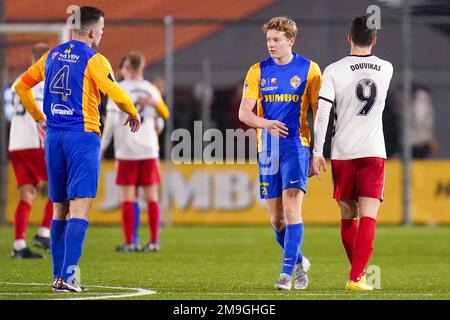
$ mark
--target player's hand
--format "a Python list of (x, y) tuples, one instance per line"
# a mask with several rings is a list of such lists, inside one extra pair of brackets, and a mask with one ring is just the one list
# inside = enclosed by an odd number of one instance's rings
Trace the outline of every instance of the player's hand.
[(285, 125), (285, 124), (277, 120), (266, 120), (264, 127), (264, 129), (265, 129), (270, 132), (273, 136), (280, 138), (284, 138), (288, 136), (288, 129)]
[(314, 157), (311, 153), (309, 167), (309, 173), (308, 178), (315, 176), (314, 170), (313, 169), (313, 165)]
[(38, 120), (38, 125), (40, 130), (45, 131), (46, 131), (47, 127), (46, 124), (46, 120), (40, 120), (39, 122)]
[(138, 131), (140, 127), (141, 123), (141, 120), (139, 115), (138, 113), (134, 116), (128, 116), (126, 122), (124, 123), (124, 127), (125, 126), (129, 125), (130, 128), (133, 133)]
[(322, 180), (320, 174), (320, 169), (322, 168), (324, 173), (325, 172), (327, 171), (327, 166), (325, 158), (322, 156), (318, 156), (313, 158), (313, 171), (314, 175), (316, 175), (319, 180)]

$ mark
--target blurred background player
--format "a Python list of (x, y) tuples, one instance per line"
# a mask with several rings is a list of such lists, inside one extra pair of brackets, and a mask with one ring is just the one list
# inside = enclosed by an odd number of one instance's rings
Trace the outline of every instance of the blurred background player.
[[(19, 258), (42, 258), (42, 255), (33, 252), (27, 247), (26, 240), (26, 234), (29, 216), (32, 205), (37, 195), (37, 186), (40, 181), (47, 181), (47, 173), (44, 150), (44, 133), (30, 115), (26, 111), (17, 95), (14, 95), (13, 102), (14, 106), (13, 115), (11, 121), (9, 145), (9, 155), (16, 177), (20, 199), (15, 212), (14, 221), (14, 239), (12, 256)], [(53, 211), (52, 200), (48, 200), (45, 206), (43, 220), (33, 240), (35, 245), (46, 250), (50, 248), (50, 227)], [(32, 62), (33, 64), (43, 55), (49, 50), (47, 44), (43, 43), (37, 43), (32, 50)], [(32, 93), (40, 109), (42, 111), (44, 83), (40, 83), (33, 88)]]
[[(57, 292), (81, 292), (86, 290), (80, 285), (78, 264), (82, 255), (85, 238), (89, 224), (88, 217), (93, 201), (97, 194), (98, 180), (100, 172), (100, 141), (99, 116), (100, 91), (115, 101), (116, 105), (128, 114), (124, 125), (129, 125), (132, 132), (139, 130), (140, 124), (139, 115), (131, 100), (115, 81), (110, 63), (106, 58), (92, 49), (98, 46), (102, 38), (104, 23), (104, 12), (94, 7), (81, 7), (79, 11), (80, 27), (72, 30), (72, 40), (53, 48), (33, 65), (28, 70), (16, 83), (15, 88), (22, 102), (35, 121), (39, 122), (41, 126), (47, 126), (45, 141), (47, 168), (49, 179), (49, 197), (54, 203), (54, 212), (51, 228), (51, 249), (53, 269), (53, 290)], [(45, 79), (44, 115), (33, 98), (31, 88)]]
[(437, 150), (437, 144), (434, 135), (435, 119), (433, 101), (432, 97), (428, 89), (424, 86), (417, 83), (413, 83), (413, 94), (412, 105), (408, 108), (407, 113), (409, 117), (409, 136), (412, 146), (412, 154), (413, 158), (420, 159), (428, 158), (431, 154)]
[(377, 42), (376, 29), (368, 28), (366, 15), (353, 20), (348, 38), (351, 48), (350, 55), (328, 66), (324, 71), (322, 84), (319, 95), (319, 108), (315, 123), (315, 140), (313, 170), (320, 180), (320, 169), (326, 170), (326, 162), (322, 154), (331, 107), (335, 106), (336, 117), (332, 142), (331, 160), (333, 181), (333, 195), (341, 209), (341, 237), (348, 258), (351, 264), (351, 270), (346, 290), (363, 291), (373, 290), (373, 286), (366, 284), (365, 269), (373, 252), (377, 214), (383, 195), (385, 176), (385, 165), (386, 153), (384, 141), (382, 118), (387, 93), (393, 72), (392, 64), (371, 54), (372, 48)]
[(147, 202), (150, 240), (144, 247), (144, 251), (156, 251), (160, 249), (159, 237), (160, 209), (158, 198), (158, 187), (160, 183), (158, 134), (162, 128), (161, 119), (158, 120), (158, 116), (168, 120), (169, 114), (168, 109), (164, 102), (158, 89), (148, 81), (143, 79), (143, 72), (146, 64), (144, 55), (137, 52), (131, 52), (124, 58), (121, 72), (124, 79), (119, 85), (127, 92), (135, 103), (141, 116), (142, 125), (138, 134), (131, 134), (121, 125), (126, 114), (114, 109), (112, 100), (108, 102), (106, 121), (103, 133), (101, 151), (106, 150), (113, 135), (116, 164), (116, 183), (120, 186), (121, 194), (122, 225), (124, 233), (125, 243), (115, 249), (119, 252), (128, 252), (140, 250), (140, 246), (137, 240), (137, 221), (139, 217), (136, 213), (140, 210), (137, 206), (138, 185), (143, 187), (145, 201)]
[[(310, 170), (310, 156), (309, 152), (310, 134), (307, 119), (307, 112), (310, 105), (314, 114), (317, 109), (318, 95), (321, 79), (320, 67), (314, 62), (292, 51), (298, 29), (294, 21), (286, 17), (275, 17), (263, 26), (270, 58), (253, 65), (248, 72), (244, 85), (242, 100), (239, 112), (239, 119), (251, 127), (257, 128), (260, 181), (260, 196), (266, 201), (271, 223), (276, 235), (276, 240), (284, 250), (281, 274), (275, 287), (279, 289), (290, 290), (292, 286), (292, 277), (295, 269), (296, 275), (294, 289), (306, 289), (308, 285), (307, 272), (311, 265), (300, 249), (303, 237), (303, 225), (301, 212), (303, 197), (307, 187), (307, 181)], [(277, 162), (279, 166), (275, 172), (266, 172), (266, 166), (274, 167)], [(257, 115), (252, 111), (257, 104)]]

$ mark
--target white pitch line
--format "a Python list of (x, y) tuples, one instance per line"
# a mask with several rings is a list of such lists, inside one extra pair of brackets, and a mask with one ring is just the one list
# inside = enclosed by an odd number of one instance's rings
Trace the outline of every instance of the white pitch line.
[(296, 295), (292, 295), (284, 293), (229, 293), (213, 293), (209, 292), (201, 293), (187, 293), (183, 292), (179, 293), (173, 292), (160, 292), (157, 294), (164, 295), (210, 295), (249, 296), (280, 296), (291, 297), (314, 296), (346, 296), (357, 295), (362, 297), (391, 296), (450, 296), (450, 293), (396, 293), (367, 293), (369, 294), (361, 293), (363, 294), (355, 293), (300, 293)]
[[(98, 296), (69, 298), (62, 298), (50, 299), (53, 300), (89, 300), (108, 299), (112, 299), (125, 298), (141, 296), (148, 295), (156, 294), (156, 291), (139, 288), (122, 287), (114, 286), (98, 286), (92, 285), (88, 287), (95, 288), (113, 289), (122, 290), (126, 290), (137, 291), (132, 293), (114, 294)], [(13, 285), (21, 285), (26, 286), (24, 285), (39, 286), (49, 286), (49, 284), (39, 283), (22, 283), (4, 282), (0, 284)], [(85, 292), (88, 294), (90, 292)], [(21, 295), (20, 293), (17, 295)]]

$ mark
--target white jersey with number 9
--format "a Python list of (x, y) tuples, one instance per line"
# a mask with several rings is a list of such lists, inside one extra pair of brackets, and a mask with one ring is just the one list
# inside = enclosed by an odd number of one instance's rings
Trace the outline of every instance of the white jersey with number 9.
[(370, 157), (386, 158), (385, 146), (383, 132), (382, 115), (384, 108), (387, 93), (393, 72), (392, 63), (372, 55), (359, 56), (350, 55), (328, 66), (323, 72), (323, 80), (319, 94), (319, 98), (334, 104), (334, 110), (335, 114), (331, 153), (331, 159), (342, 160)]

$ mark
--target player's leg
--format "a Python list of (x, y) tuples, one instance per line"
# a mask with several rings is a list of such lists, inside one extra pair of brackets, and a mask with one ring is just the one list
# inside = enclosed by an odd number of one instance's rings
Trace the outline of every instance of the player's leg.
[(350, 274), (350, 280), (355, 281), (359, 281), (364, 276), (367, 265), (372, 255), (374, 247), (377, 213), (380, 206), (380, 200), (375, 198), (358, 197), (358, 206), (361, 214), (358, 231), (355, 240), (354, 250), (352, 258), (352, 268)]
[(67, 227), (67, 218), (69, 211), (69, 203), (67, 200), (67, 181), (68, 175), (65, 163), (63, 150), (61, 146), (63, 143), (64, 137), (63, 133), (56, 131), (48, 130), (45, 139), (45, 155), (48, 178), (48, 196), (53, 202), (53, 217), (50, 229), (50, 250), (52, 259), (53, 275), (55, 280), (53, 284), (53, 290), (58, 291), (62, 284), (61, 276), (66, 248), (65, 238)]
[[(350, 284), (360, 283), (364, 275), (364, 271), (372, 255), (374, 246), (376, 222), (378, 212), (383, 195), (385, 170), (385, 160), (380, 158), (374, 158), (365, 158), (357, 159), (357, 164), (358, 168), (356, 178), (356, 187), (358, 199), (358, 204), (360, 219), (358, 231), (356, 236), (352, 259), (352, 268), (350, 274)], [(366, 285), (366, 290), (372, 290), (372, 286)]]
[(341, 240), (350, 263), (352, 263), (353, 250), (358, 229), (358, 208), (356, 200), (356, 172), (357, 168), (354, 160), (332, 160), (331, 163), (332, 167), (333, 187), (333, 197), (337, 202), (340, 209), (341, 217), (341, 225), (340, 229), (341, 233)]
[[(44, 209), (42, 220), (36, 234), (33, 239), (33, 244), (38, 247), (39, 247), (47, 251), (50, 247), (50, 227), (53, 214), (53, 205), (52, 200), (48, 199)], [(35, 163), (36, 163), (35, 170), (35, 176), (39, 177), (39, 181), (46, 182), (48, 181), (44, 150), (39, 148), (36, 152), (36, 156)]]
[(134, 240), (135, 212), (135, 204), (137, 200), (137, 185), (138, 181), (137, 177), (138, 171), (138, 161), (132, 160), (121, 160), (117, 160), (117, 165), (116, 182), (120, 189), (121, 208), (122, 226), (124, 237), (124, 244), (116, 247), (116, 252), (131, 252), (135, 251)]
[(42, 255), (31, 251), (27, 246), (26, 241), (26, 234), (31, 208), (34, 201), (37, 193), (35, 185), (31, 184), (24, 184), (19, 187), (19, 192), (20, 200), (16, 209), (14, 219), (14, 236), (13, 251), (12, 256), (14, 257), (30, 259), (37, 259), (42, 258)]
[(296, 273), (295, 289), (305, 289), (308, 284), (307, 272), (310, 267), (309, 259), (304, 258), (301, 249), (303, 237), (302, 203), (307, 184), (307, 180), (309, 172), (309, 149), (305, 147), (299, 147), (284, 151), (280, 160), (280, 170), (282, 178), (282, 186), (283, 190), (282, 197), (284, 217), (286, 222), (286, 229), (284, 245), (283, 267), (281, 273), (292, 277), (295, 269)]
[(286, 226), (283, 209), (282, 198), (280, 197), (270, 199), (266, 199), (266, 203), (270, 221), (272, 228), (274, 231), (276, 240), (283, 250), (284, 249), (284, 245)]
[[(282, 191), (281, 174), (279, 168), (279, 163), (278, 154), (275, 155), (270, 152), (260, 152), (258, 155), (259, 173), (260, 185), (260, 198), (266, 201), (270, 222), (275, 234), (276, 240), (280, 245), (284, 250), (285, 234), (285, 223), (281, 197), (282, 195)], [(290, 290), (292, 285), (291, 278), (289, 277), (280, 277), (280, 278), (275, 285), (276, 288), (281, 289)]]
[(53, 218), (51, 222), (50, 235), (51, 239), (50, 246), (50, 250), (52, 259), (53, 277), (55, 281), (53, 285), (53, 288), (56, 292), (61, 283), (57, 283), (61, 277), (61, 274), (64, 260), (65, 248), (65, 236), (67, 224), (67, 218), (69, 211), (69, 201), (63, 201), (61, 202), (53, 202)]
[(144, 196), (147, 203), (148, 211), (148, 220), (150, 236), (150, 242), (143, 248), (147, 251), (159, 251), (161, 247), (160, 246), (159, 233), (161, 212), (160, 208), (158, 192), (160, 182), (159, 161), (158, 159), (148, 159), (140, 161), (139, 172), (139, 183), (144, 187)]
[(358, 228), (358, 208), (357, 204), (355, 200), (350, 200), (342, 199), (337, 203), (340, 209), (341, 215), (341, 239), (347, 256), (351, 265), (352, 262), (353, 251)]
[(30, 165), (32, 165), (32, 156), (29, 152), (29, 150), (21, 150), (8, 153), (16, 176), (20, 199), (15, 211), (14, 220), (14, 240), (12, 254), (13, 257), (24, 258), (29, 258), (33, 259), (38, 258), (42, 258), (42, 256), (33, 252), (27, 247), (26, 240), (26, 233), (31, 206), (36, 196), (36, 186), (38, 181), (34, 176), (30, 169)]
[(100, 137), (94, 132), (75, 132), (69, 132), (64, 134), (64, 138), (63, 149), (68, 172), (67, 187), (67, 199), (70, 199), (70, 206), (69, 211), (70, 218), (67, 223), (67, 228), (65, 236), (65, 251), (62, 275), (65, 287), (74, 292), (80, 292), (84, 290), (79, 284), (79, 280), (77, 277), (78, 267), (78, 263), (82, 255), (85, 238), (89, 224), (88, 220), (93, 200), (97, 194), (99, 174), (100, 174)]
[(134, 237), (135, 210), (136, 194), (136, 189), (137, 189), (135, 185), (121, 185), (120, 188), (121, 201), (122, 221), (122, 225), (124, 236), (124, 245), (116, 248), (116, 251), (121, 252), (126, 252), (133, 251)]
[(133, 240), (137, 251), (141, 251), (140, 241), (139, 238), (140, 218), (140, 214), (139, 197), (138, 186), (136, 186), (136, 199), (134, 203), (134, 221), (133, 236)]
[(144, 187), (144, 196), (147, 203), (148, 211), (148, 220), (150, 235), (150, 240), (143, 250), (150, 251), (158, 251), (161, 249), (160, 244), (159, 234), (160, 224), (160, 215), (161, 215), (159, 202), (158, 199), (158, 184), (152, 184)]

